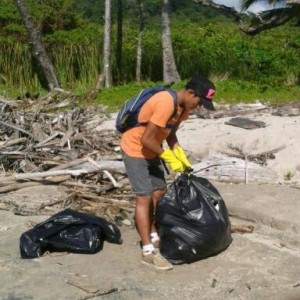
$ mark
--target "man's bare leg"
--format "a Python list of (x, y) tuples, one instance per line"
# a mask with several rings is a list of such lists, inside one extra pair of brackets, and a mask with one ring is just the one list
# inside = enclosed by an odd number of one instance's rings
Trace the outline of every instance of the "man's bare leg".
[(152, 197), (153, 209), (150, 213), (151, 230), (152, 234), (153, 232), (157, 232), (157, 230), (155, 222), (155, 217), (154, 217), (157, 205), (157, 204), (159, 200), (166, 192), (165, 188), (164, 190), (158, 190), (154, 191)]
[(136, 197), (135, 218), (136, 226), (139, 234), (141, 238), (142, 244), (145, 245), (151, 244), (150, 235), (151, 224), (150, 219), (150, 213), (152, 210), (152, 200), (151, 196), (138, 196)]

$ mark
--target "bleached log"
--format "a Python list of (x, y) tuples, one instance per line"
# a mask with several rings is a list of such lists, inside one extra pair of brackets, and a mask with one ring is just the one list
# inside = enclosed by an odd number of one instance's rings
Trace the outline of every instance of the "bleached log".
[(42, 185), (48, 184), (59, 183), (69, 180), (67, 179), (70, 179), (70, 176), (58, 176), (56, 177), (50, 178), (46, 178), (46, 179), (42, 181), (38, 181), (38, 180), (26, 182), (6, 181), (1, 182), (0, 190), (0, 194), (18, 190), (23, 188)]
[(222, 156), (214, 156), (192, 166), (195, 175), (207, 178), (207, 179), (222, 182), (244, 183), (247, 179), (247, 182), (273, 182), (277, 180), (277, 176), (276, 172), (265, 166), (262, 166), (253, 162), (247, 161), (246, 163), (244, 160), (237, 158), (233, 158)]
[(2, 142), (0, 142), (0, 146), (1, 148), (5, 148), (16, 145), (21, 144), (22, 144), (27, 141), (27, 138), (16, 138), (18, 139), (13, 139)]
[[(13, 156), (20, 156), (24, 157), (28, 156), (28, 152), (26, 151), (0, 151), (0, 155)], [(35, 155), (31, 154), (30, 157), (33, 158), (41, 158), (37, 155)]]
[[(121, 186), (120, 184), (116, 182), (116, 181), (113, 177), (107, 170), (103, 170), (104, 174), (109, 178), (112, 183), (114, 187), (120, 188)], [(89, 157), (88, 160), (89, 162), (97, 167), (100, 167), (100, 165)]]
[[(95, 161), (100, 164), (101, 168), (99, 171), (105, 170), (118, 172), (121, 173), (125, 174), (126, 172), (125, 166), (123, 162), (124, 161), (106, 160), (102, 160), (98, 161)], [(72, 167), (72, 170), (83, 169), (97, 169), (97, 167), (87, 161), (85, 163)]]
[(24, 182), (20, 183), (16, 183), (10, 184), (6, 186), (0, 187), (0, 194), (18, 190), (23, 188), (35, 186), (41, 185), (41, 183), (37, 182)]
[(86, 164), (84, 169), (82, 165), (80, 170), (78, 169), (59, 170), (31, 173), (17, 174), (10, 176), (4, 177), (0, 177), (1, 182), (2, 181), (21, 180), (28, 180), (40, 178), (44, 178), (54, 176), (60, 176), (65, 175), (78, 176), (86, 174), (104, 170), (118, 170), (125, 169), (123, 162), (113, 161), (101, 161), (98, 166), (96, 166), (90, 163)]
[(88, 159), (86, 158), (81, 158), (83, 159), (78, 159), (74, 161), (72, 161), (68, 163), (62, 164), (58, 166), (51, 168), (52, 171), (57, 170), (72, 169), (72, 167), (74, 167), (82, 164), (88, 161)]

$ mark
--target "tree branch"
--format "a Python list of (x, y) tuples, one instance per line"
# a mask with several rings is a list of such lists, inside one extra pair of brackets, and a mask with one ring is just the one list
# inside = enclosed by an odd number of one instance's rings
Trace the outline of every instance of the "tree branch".
[(194, 2), (198, 4), (207, 6), (215, 9), (222, 12), (223, 14), (233, 18), (236, 23), (237, 23), (240, 30), (249, 35), (255, 35), (263, 31), (280, 26), (286, 23), (292, 19), (300, 14), (300, 0), (290, 0), (286, 2), (289, 6), (282, 8), (275, 9), (264, 11), (258, 14), (253, 14), (255, 13), (248, 14), (249, 22), (242, 21), (242, 16), (245, 16), (245, 13), (240, 13), (236, 11), (234, 7), (230, 7), (223, 5), (214, 3), (213, 1), (207, 0), (194, 0)]

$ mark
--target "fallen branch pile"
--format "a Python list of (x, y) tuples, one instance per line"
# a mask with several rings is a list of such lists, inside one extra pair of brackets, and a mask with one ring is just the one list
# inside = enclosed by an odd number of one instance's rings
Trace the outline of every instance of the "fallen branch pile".
[(1, 209), (11, 209), (20, 214), (37, 214), (49, 211), (55, 213), (59, 210), (76, 205), (76, 209), (81, 209), (99, 214), (99, 210), (103, 211), (103, 207), (118, 206), (114, 210), (119, 212), (123, 209), (132, 212), (132, 197), (120, 154), (118, 150), (119, 136), (115, 130), (96, 131), (96, 127), (111, 118), (102, 106), (83, 108), (72, 108), (62, 112), (53, 112), (53, 109), (63, 104), (70, 106), (73, 100), (69, 94), (60, 94), (56, 92), (48, 95), (44, 98), (35, 102), (29, 99), (10, 101), (0, 98), (0, 195), (24, 188), (45, 185), (57, 185), (66, 187), (68, 196), (53, 203), (42, 203), (31, 205), (26, 198), (26, 203), (10, 201), (0, 196)]

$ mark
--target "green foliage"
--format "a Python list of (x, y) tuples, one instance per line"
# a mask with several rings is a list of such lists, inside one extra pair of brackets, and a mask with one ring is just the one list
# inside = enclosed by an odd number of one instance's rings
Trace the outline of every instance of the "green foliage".
[(0, 23), (1, 27), (13, 21), (19, 20), (20, 19), (17, 13), (17, 11), (13, 1), (9, 0), (2, 0), (1, 2), (0, 19)]
[(298, 86), (291, 87), (283, 86), (275, 86), (271, 84), (257, 83), (250, 82), (239, 80), (232, 80), (228, 79), (223, 81), (214, 80), (214, 77), (211, 77), (216, 84), (216, 102), (225, 103), (250, 103), (256, 101), (267, 104), (285, 103), (293, 101), (298, 101), (300, 98), (300, 87)]
[[(109, 111), (113, 112), (120, 108), (123, 103), (134, 95), (138, 94), (142, 89), (158, 85), (163, 85), (163, 82), (158, 82), (144, 81), (140, 83), (134, 83), (123, 85), (113, 87), (102, 90), (98, 95), (96, 101), (98, 104), (102, 104), (108, 107)], [(184, 87), (184, 82), (181, 82), (171, 87), (175, 89)], [(84, 106), (84, 97), (81, 102)]]
[(92, 46), (93, 44), (97, 44), (97, 42), (101, 41), (101, 37), (103, 36), (103, 32), (102, 28), (93, 24), (88, 24), (82, 28), (78, 28), (71, 30), (65, 31), (67, 30), (57, 30), (52, 34), (47, 35), (43, 38), (43, 42), (47, 45), (52, 45), (61, 46), (69, 44), (71, 46), (74, 44), (78, 44), (78, 46)]
[[(216, 95), (214, 101), (217, 103), (229, 103), (233, 104), (240, 103), (251, 103), (258, 101), (264, 104), (273, 104), (294, 101), (298, 100), (300, 97), (300, 87), (286, 88), (274, 88), (271, 86), (242, 81), (236, 81), (230, 80), (220, 81), (213, 77), (210, 78), (216, 83)], [(141, 83), (134, 83), (108, 88), (101, 91), (98, 95), (95, 103), (107, 106), (109, 111), (113, 112), (117, 111), (126, 100), (136, 94), (142, 89), (147, 87), (164, 84), (161, 82), (155, 82), (145, 81)], [(77, 89), (81, 105), (87, 105), (84, 98), (84, 90)], [(184, 88), (187, 80), (184, 80), (171, 87), (177, 89)]]
[[(219, 101), (251, 101), (255, 100), (270, 101), (272, 97), (277, 101), (299, 99), (300, 67), (300, 31), (291, 24), (264, 32), (254, 37), (245, 36), (231, 21), (217, 15), (215, 11), (207, 9), (188, 1), (179, 0), (172, 2), (172, 16), (171, 20), (173, 49), (180, 76), (186, 80), (197, 72), (214, 78), (218, 85)], [(92, 87), (98, 75), (102, 71), (103, 15), (104, 0), (79, 1), (71, 0), (25, 0), (34, 22), (43, 35), (43, 42), (49, 55), (53, 61), (64, 88), (77, 90), (81, 95)], [(0, 83), (8, 88), (15, 87), (21, 91), (41, 89), (35, 64), (32, 59), (27, 39), (27, 34), (12, 0), (4, 0), (0, 12)], [(120, 93), (117, 87), (112, 87), (112, 93), (122, 96), (136, 87), (137, 91), (140, 87), (132, 83), (135, 79), (136, 54), (138, 27), (136, 15), (137, 11), (137, 0), (124, 0), (123, 55), (122, 67), (116, 64), (116, 0), (113, 0), (112, 49), (112, 67), (114, 84), (123, 86)], [(161, 9), (161, 0), (151, 0), (146, 4), (146, 26), (143, 38), (142, 77), (145, 82), (160, 82), (162, 78), (161, 27), (160, 19)], [(106, 93), (111, 92), (105, 90), (100, 95), (105, 98)]]

